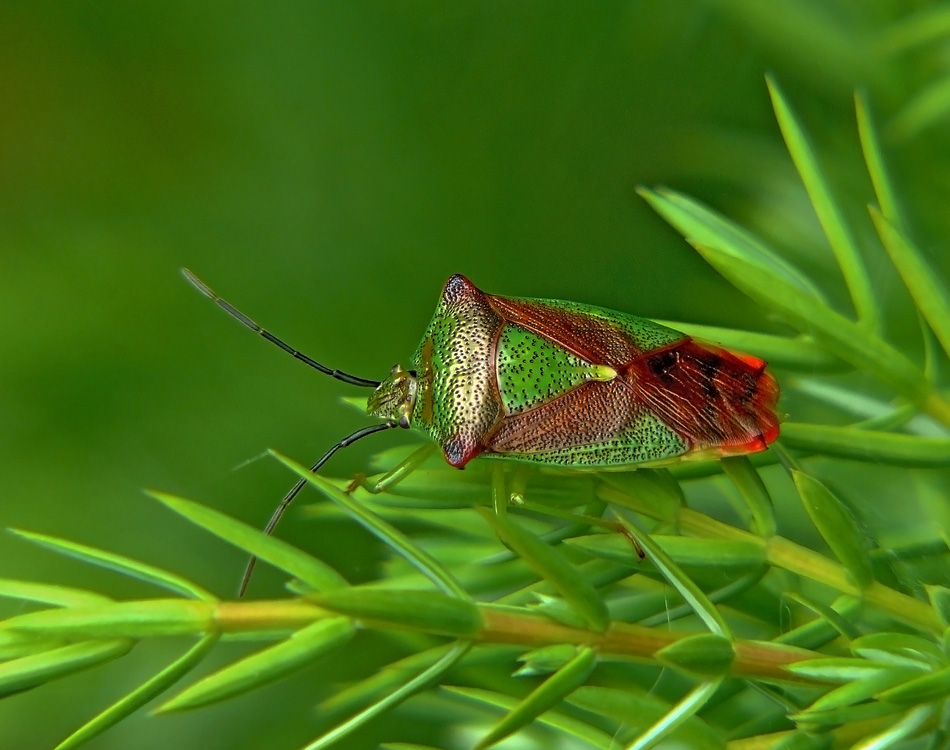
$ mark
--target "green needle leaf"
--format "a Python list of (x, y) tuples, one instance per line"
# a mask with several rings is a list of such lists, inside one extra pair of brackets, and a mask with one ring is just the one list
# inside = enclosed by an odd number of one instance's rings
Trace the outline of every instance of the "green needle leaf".
[(881, 750), (892, 747), (901, 740), (910, 737), (919, 731), (931, 718), (933, 714), (933, 706), (925, 705), (911, 710), (898, 722), (879, 734), (868, 738), (853, 746), (853, 750)]
[(927, 592), (929, 600), (945, 626), (950, 626), (950, 590), (946, 587), (938, 585), (927, 585), (925, 588)]
[(784, 667), (792, 673), (822, 681), (841, 683), (857, 680), (889, 670), (892, 666), (885, 662), (877, 662), (862, 658), (852, 657), (827, 657), (809, 659), (788, 664)]
[[(600, 716), (607, 717), (640, 732), (669, 714), (671, 706), (653, 692), (638, 686), (630, 685), (623, 688), (608, 688), (596, 686), (582, 686), (566, 699), (568, 703)], [(706, 750), (720, 750), (726, 745), (715, 730), (700, 717), (691, 716), (675, 729), (670, 747), (699, 748)], [(613, 750), (619, 746), (615, 743), (610, 746)]]
[(729, 219), (687, 196), (666, 188), (659, 188), (653, 191), (640, 186), (637, 191), (663, 218), (681, 233), (690, 244), (719, 248), (735, 262), (754, 266), (763, 272), (783, 278), (800, 293), (814, 301), (824, 303), (824, 298), (819, 289), (802, 273), (757, 237)]
[(326, 653), (340, 647), (350, 639), (356, 630), (347, 618), (334, 618), (318, 621), (296, 632), (284, 641), (259, 651), (204, 678), (180, 693), (158, 709), (159, 714), (194, 708), (227, 699), (275, 680), (301, 668)]
[(892, 704), (879, 701), (873, 701), (855, 705), (851, 705), (819, 711), (804, 711), (792, 714), (788, 716), (805, 729), (817, 733), (825, 733), (836, 727), (849, 722), (863, 722), (900, 712), (903, 707), (896, 704)]
[(928, 263), (921, 252), (901, 231), (896, 224), (890, 221), (872, 206), (869, 210), (873, 222), (890, 257), (921, 313), (933, 331), (945, 352), (950, 356), (950, 296), (941, 282), (941, 278)]
[(786, 447), (842, 458), (878, 464), (879, 463), (909, 467), (937, 468), (950, 466), (950, 438), (933, 438), (853, 428), (793, 423), (782, 424), (781, 441)]
[(514, 674), (518, 676), (534, 676), (551, 674), (557, 671), (573, 660), (577, 655), (577, 648), (570, 644), (554, 644), (529, 651), (519, 656), (517, 660), (523, 664)]
[[(710, 539), (695, 537), (652, 535), (652, 539), (677, 565), (698, 569), (713, 569), (739, 573), (764, 565), (766, 559), (764, 543), (745, 539)], [(650, 559), (641, 561), (629, 539), (621, 534), (590, 534), (584, 536), (566, 539), (564, 543), (571, 547), (582, 549), (590, 555), (635, 568), (650, 566)]]
[[(453, 644), (442, 644), (433, 648), (417, 652), (397, 661), (383, 666), (370, 676), (356, 683), (343, 687), (318, 705), (316, 712), (320, 717), (333, 717), (356, 712), (377, 702), (396, 690), (408, 680), (422, 671), (429, 668), (451, 651)], [(461, 663), (466, 665), (473, 657), (491, 661), (496, 658), (491, 649), (483, 647), (469, 652)]]
[(279, 539), (216, 511), (193, 502), (167, 493), (150, 491), (150, 495), (177, 513), (222, 539), (292, 575), (319, 591), (342, 587), (348, 585), (342, 576), (323, 562)]
[(332, 745), (345, 736), (371, 721), (375, 717), (384, 713), (434, 682), (457, 663), (469, 650), (470, 644), (466, 642), (458, 642), (437, 662), (387, 696), (358, 714), (307, 745), (303, 750), (322, 750)]
[(483, 623), (480, 611), (471, 600), (457, 598), (435, 591), (405, 590), (365, 586), (339, 589), (321, 594), (313, 594), (309, 598), (322, 607), (351, 617), (400, 627), (413, 628), (455, 636), (473, 636), (481, 630)]
[[(569, 742), (563, 743), (565, 747), (574, 748), (590, 746), (599, 750), (616, 750), (616, 743), (610, 735), (598, 728), (571, 716), (556, 710), (551, 710), (537, 717), (536, 722), (551, 727), (561, 732)], [(442, 690), (450, 694), (460, 696), (470, 701), (510, 711), (515, 709), (518, 705), (517, 699), (497, 692), (475, 688), (448, 686), (443, 686)], [(573, 695), (567, 698), (573, 703)]]
[[(860, 369), (868, 371), (946, 424), (950, 424), (950, 407), (935, 395), (917, 367), (903, 355), (869, 332), (867, 327), (858, 325), (830, 309), (809, 285), (802, 283), (802, 274), (787, 268), (788, 263), (779, 268), (761, 253), (748, 250), (748, 236), (736, 237), (733, 233), (722, 231), (718, 217), (702, 215), (699, 229), (695, 227), (698, 210), (693, 202), (685, 219), (680, 204), (683, 200), (674, 194), (641, 190), (642, 194), (661, 215), (677, 228), (707, 261), (734, 286), (767, 309), (775, 310), (790, 324), (815, 339), (819, 345)], [(856, 261), (846, 266), (860, 269), (850, 273), (855, 278), (864, 276), (863, 267)], [(855, 290), (864, 285), (865, 281), (855, 281)]]
[(681, 639), (658, 651), (655, 656), (661, 663), (697, 676), (706, 677), (723, 676), (727, 674), (735, 658), (735, 652), (731, 641), (723, 636), (712, 633), (703, 633)]
[(647, 750), (669, 735), (702, 708), (712, 696), (721, 683), (721, 678), (707, 682), (701, 683), (681, 700), (661, 719), (640, 736), (635, 742), (628, 746), (628, 750)]
[(870, 585), (874, 579), (868, 548), (867, 537), (859, 528), (857, 521), (851, 513), (835, 495), (816, 479), (798, 470), (794, 470), (790, 472), (803, 504), (813, 523), (828, 545), (851, 575), (858, 586), (864, 588)]
[(69, 587), (6, 579), (0, 579), (0, 597), (11, 598), (64, 607), (86, 607), (111, 603), (113, 600), (103, 595), (82, 589)]
[(852, 653), (871, 659), (876, 659), (899, 665), (911, 666), (918, 669), (929, 668), (943, 665), (946, 657), (938, 644), (927, 638), (907, 633), (882, 632), (869, 634), (853, 639), (850, 645)]
[(926, 130), (943, 122), (950, 114), (950, 77), (944, 76), (935, 79), (918, 91), (893, 119), (888, 129), (888, 134), (896, 140), (909, 140)]
[[(670, 471), (657, 469), (641, 469), (633, 472), (606, 472), (600, 476), (603, 484), (616, 489), (625, 497), (629, 497), (630, 502), (623, 506), (639, 512), (641, 507), (645, 506), (650, 508), (649, 516), (672, 524), (685, 504), (684, 489)], [(624, 504), (618, 495), (610, 500)], [(718, 462), (707, 462), (714, 463), (718, 468)]]
[(186, 579), (164, 570), (123, 556), (52, 536), (10, 528), (12, 533), (33, 543), (63, 555), (132, 577), (185, 596), (216, 602), (216, 597), (202, 587)]
[(202, 660), (218, 641), (218, 634), (213, 633), (206, 636), (180, 657), (142, 685), (85, 724), (60, 743), (54, 750), (73, 750), (116, 724), (163, 692), (185, 675)]
[(73, 636), (107, 638), (112, 637), (137, 638), (199, 633), (211, 630), (215, 627), (215, 611), (213, 603), (184, 599), (157, 599), (151, 600), (123, 602), (114, 602), (93, 607), (45, 610), (17, 616), (0, 623), (0, 628), (57, 636)]
[(819, 165), (813, 148), (805, 132), (782, 92), (772, 77), (767, 75), (766, 80), (777, 120), (790, 154), (837, 259), (859, 318), (871, 330), (876, 330), (879, 324), (879, 314), (866, 268), (856, 241), (835, 199), (834, 195)]
[(950, 694), (950, 669), (946, 669), (920, 676), (879, 693), (877, 696), (880, 700), (891, 703), (916, 705), (944, 698)]
[(562, 596), (594, 631), (603, 632), (609, 624), (609, 616), (605, 603), (590, 581), (555, 548), (528, 532), (511, 520), (497, 515), (485, 509), (479, 509), (482, 515), (497, 533), (502, 542), (513, 550)]
[(826, 693), (813, 703), (805, 713), (817, 713), (859, 704), (884, 690), (903, 683), (920, 675), (919, 670), (905, 667), (882, 667), (877, 670), (849, 680), (839, 687)]
[(324, 495), (344, 508), (362, 525), (403, 557), (447, 593), (464, 600), (471, 600), (470, 596), (445, 567), (429, 554), (411, 541), (406, 535), (366, 508), (325, 478), (312, 472), (306, 467), (275, 451), (270, 451), (278, 460), (320, 490)]
[(753, 530), (761, 537), (766, 538), (775, 534), (777, 529), (773, 505), (769, 494), (759, 474), (752, 465), (747, 456), (724, 457), (721, 461), (724, 472), (736, 488), (749, 509), (754, 523)]
[(596, 665), (596, 655), (592, 649), (585, 647), (580, 649), (575, 657), (547, 679), (526, 697), (494, 726), (476, 745), (477, 750), (489, 747), (514, 733), (531, 722), (554, 706), (586, 681)]
[(865, 160), (878, 202), (885, 218), (896, 226), (906, 226), (894, 187), (889, 178), (880, 145), (880, 140), (872, 119), (866, 97), (860, 92), (854, 96), (859, 136)]
[(132, 648), (133, 642), (127, 639), (112, 639), (99, 641), (87, 641), (71, 644), (40, 653), (27, 656), (0, 664), (0, 696), (28, 689), (62, 676), (83, 670), (126, 654)]
[[(918, 418), (917, 425), (911, 424), (918, 413), (918, 409), (911, 404), (896, 405), (893, 399), (885, 399), (871, 396), (856, 390), (851, 386), (837, 385), (829, 382), (827, 378), (819, 378), (803, 376), (785, 382), (795, 391), (817, 401), (827, 404), (848, 417), (861, 418), (861, 421), (850, 426), (866, 430), (888, 430), (907, 425), (909, 431), (918, 431), (914, 434), (927, 434), (918, 430), (927, 429), (919, 426), (924, 418)], [(931, 432), (939, 430), (936, 426), (930, 426)]]
[[(741, 291), (766, 308), (775, 310), (792, 325), (814, 336), (821, 344), (858, 368), (867, 371), (912, 401), (922, 405), (926, 410), (937, 407), (929, 402), (933, 398), (932, 390), (917, 367), (903, 355), (863, 328), (806, 295), (782, 277), (751, 264), (739, 262), (719, 248), (696, 245), (696, 249), (716, 270)], [(947, 418), (942, 410), (939, 417)]]
[(723, 328), (676, 321), (657, 320), (656, 322), (682, 332), (697, 339), (722, 346), (729, 349), (754, 355), (764, 360), (774, 367), (810, 374), (818, 372), (836, 372), (849, 369), (848, 365), (832, 354), (822, 349), (813, 341), (803, 336), (795, 338), (727, 328)]
[(815, 649), (841, 635), (849, 639), (857, 638), (859, 632), (854, 623), (861, 608), (861, 601), (855, 597), (841, 596), (830, 606), (813, 600), (793, 592), (786, 592), (783, 598), (799, 603), (819, 616), (819, 618), (781, 635), (775, 641), (804, 648)]
[(0, 630), (0, 661), (7, 661), (51, 650), (65, 644), (65, 639), (58, 637), (47, 637), (25, 632), (21, 632), (6, 630)]
[(673, 586), (713, 633), (726, 637), (731, 637), (731, 631), (724, 617), (703, 592), (672, 560), (649, 535), (644, 532), (633, 522), (622, 516), (618, 516), (619, 520), (631, 533), (657, 569), (669, 583)]

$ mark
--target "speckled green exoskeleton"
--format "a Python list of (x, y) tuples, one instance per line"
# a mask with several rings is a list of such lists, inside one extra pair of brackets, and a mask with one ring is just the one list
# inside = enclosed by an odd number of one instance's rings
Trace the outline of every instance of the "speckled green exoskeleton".
[[(196, 287), (242, 323), (313, 368), (348, 383), (374, 389), (367, 402), (367, 415), (383, 421), (358, 431), (338, 443), (312, 467), (316, 472), (335, 451), (369, 434), (392, 427), (416, 428), (431, 436), (450, 465), (461, 468), (478, 455), (545, 465), (589, 469), (618, 469), (667, 464), (679, 460), (739, 455), (765, 450), (778, 436), (779, 426), (775, 408), (779, 388), (761, 359), (695, 341), (682, 333), (643, 318), (575, 302), (498, 296), (484, 293), (463, 276), (454, 274), (444, 286), (434, 315), (407, 366), (396, 365), (382, 383), (333, 370), (298, 352), (242, 314), (186, 270), (185, 275)], [(302, 481), (286, 496), (266, 529), (272, 530), (281, 513), (302, 485)]]

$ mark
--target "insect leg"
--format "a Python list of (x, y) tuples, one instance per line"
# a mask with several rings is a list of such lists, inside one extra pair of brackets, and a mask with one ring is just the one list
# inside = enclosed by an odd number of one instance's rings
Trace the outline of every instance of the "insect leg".
[[(339, 450), (371, 434), (385, 430), (395, 428), (394, 424), (385, 423), (365, 427), (344, 438), (328, 450), (310, 469), (310, 473), (315, 473)], [(307, 483), (306, 478), (301, 478), (284, 497), (276, 508), (264, 529), (264, 533), (269, 535), (273, 532), (284, 513), (294, 499)], [(238, 597), (243, 597), (257, 562), (257, 556), (252, 556), (249, 560), (241, 580), (238, 591)]]
[(418, 468), (435, 450), (437, 446), (433, 443), (426, 443), (420, 447), (392, 469), (372, 480), (361, 474), (356, 476), (347, 488), (347, 492), (352, 494), (359, 486), (371, 494), (379, 494), (394, 486)]

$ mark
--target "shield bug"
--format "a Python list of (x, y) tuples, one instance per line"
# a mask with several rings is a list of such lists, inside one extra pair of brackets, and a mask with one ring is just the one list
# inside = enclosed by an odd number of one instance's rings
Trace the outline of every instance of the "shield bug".
[[(325, 366), (290, 347), (229, 304), (185, 269), (185, 278), (237, 320), (311, 367), (349, 384), (374, 389), (367, 400), (367, 414), (383, 422), (359, 430), (336, 444), (311, 469), (316, 472), (336, 451), (374, 432), (396, 427), (420, 429), (440, 447), (448, 464), (461, 469), (474, 457), (483, 456), (577, 469), (612, 470), (657, 466), (683, 460), (707, 459), (761, 452), (779, 436), (778, 385), (761, 359), (704, 343), (648, 319), (576, 302), (499, 296), (483, 292), (462, 275), (453, 275), (446, 283), (428, 328), (406, 367), (396, 364), (383, 382), (353, 376)], [(269, 534), (304, 482), (300, 482), (285, 496), (265, 529)]]

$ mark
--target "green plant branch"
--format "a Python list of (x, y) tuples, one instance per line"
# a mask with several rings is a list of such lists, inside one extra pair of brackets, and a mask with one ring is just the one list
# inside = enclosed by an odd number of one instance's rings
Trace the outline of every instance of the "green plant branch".
[[(444, 634), (448, 628), (398, 612), (388, 614), (374, 608), (372, 616), (354, 616), (352, 606), (335, 611), (303, 598), (287, 600), (233, 601), (220, 602), (168, 599), (121, 602), (92, 610), (84, 609), (73, 612), (59, 609), (15, 617), (0, 624), (0, 629), (45, 636), (60, 635), (75, 638), (126, 637), (135, 638), (163, 636), (203, 635), (213, 631), (228, 634), (265, 633), (272, 638), (291, 635), (314, 623), (347, 614), (364, 628), (393, 628), (431, 634)], [(467, 605), (475, 608), (477, 623), (464, 637), (477, 644), (516, 644), (529, 650), (558, 643), (592, 647), (602, 657), (626, 657), (655, 662), (658, 652), (694, 634), (678, 633), (626, 623), (613, 623), (602, 633), (583, 628), (571, 627), (526, 610), (486, 604)], [(733, 643), (735, 655), (730, 672), (733, 676), (774, 680), (798, 684), (823, 684), (784, 669), (785, 665), (825, 657), (821, 654), (796, 647), (740, 639)], [(418, 591), (395, 592), (410, 604), (406, 611), (420, 610)], [(441, 594), (431, 594), (448, 602), (458, 602)], [(163, 618), (155, 619), (155, 612), (163, 612)]]
[[(873, 582), (864, 589), (856, 585), (842, 565), (814, 551), (778, 536), (765, 538), (687, 508), (676, 510), (675, 525), (682, 533), (706, 538), (744, 541), (762, 547), (768, 563), (826, 585), (846, 594), (858, 595), (881, 608), (894, 618), (936, 634), (942, 632), (943, 626), (934, 610), (926, 603), (894, 590), (878, 582)], [(661, 518), (652, 505), (626, 492), (606, 484), (598, 491), (604, 499), (653, 518)]]

